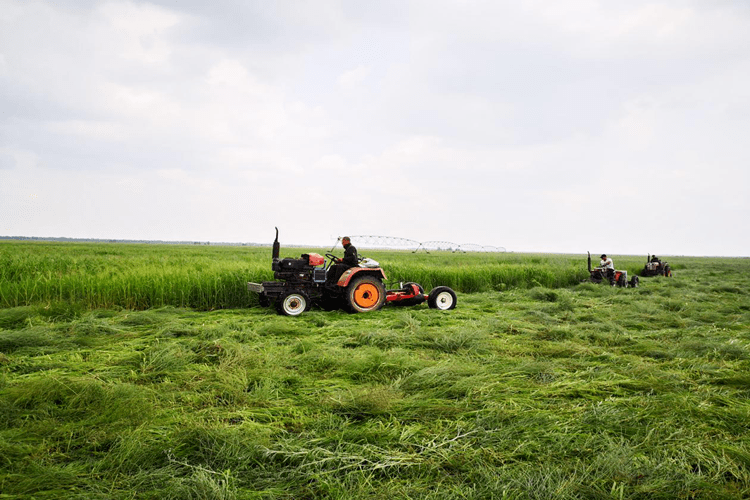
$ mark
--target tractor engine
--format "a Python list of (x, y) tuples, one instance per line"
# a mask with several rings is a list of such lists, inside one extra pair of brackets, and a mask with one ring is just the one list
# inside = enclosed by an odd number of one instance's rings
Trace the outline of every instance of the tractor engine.
[(272, 262), (272, 267), (275, 279), (285, 281), (292, 283), (310, 283), (314, 282), (321, 283), (325, 281), (326, 269), (316, 268), (324, 263), (324, 258), (317, 254), (304, 254), (299, 258), (286, 258), (282, 259), (274, 258)]
[(309, 254), (302, 254), (299, 259), (291, 258), (279, 259), (280, 247), (278, 239), (278, 228), (276, 228), (276, 236), (273, 244), (272, 253), (272, 267), (275, 279), (293, 283), (301, 284), (324, 283), (326, 276), (326, 269), (316, 269), (317, 266), (321, 266), (325, 263), (325, 259), (320, 255), (315, 253)]

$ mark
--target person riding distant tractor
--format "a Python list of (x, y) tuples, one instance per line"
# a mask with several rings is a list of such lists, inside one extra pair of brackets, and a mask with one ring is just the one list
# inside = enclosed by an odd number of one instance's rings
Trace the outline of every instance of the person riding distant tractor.
[(610, 283), (614, 285), (615, 268), (612, 259), (608, 258), (606, 254), (601, 254), (600, 268), (605, 271), (606, 275), (610, 282)]
[(349, 237), (346, 236), (341, 239), (342, 245), (345, 251), (343, 258), (337, 259), (335, 264), (329, 269), (327, 277), (327, 282), (336, 282), (343, 273), (348, 269), (352, 267), (356, 267), (358, 265), (359, 261), (356, 248), (352, 245)]
[(587, 252), (587, 268), (590, 275), (589, 280), (594, 283), (608, 282), (612, 286), (617, 286), (623, 288), (631, 287), (632, 288), (638, 287), (639, 283), (639, 276), (634, 276), (628, 281), (627, 270), (615, 270), (613, 261), (604, 254), (601, 255), (601, 261), (599, 266), (592, 268), (592, 261), (590, 252)]
[(666, 262), (661, 260), (655, 255), (647, 257), (647, 261), (641, 274), (643, 276), (655, 276), (659, 275), (668, 277), (672, 277), (672, 273), (670, 265)]

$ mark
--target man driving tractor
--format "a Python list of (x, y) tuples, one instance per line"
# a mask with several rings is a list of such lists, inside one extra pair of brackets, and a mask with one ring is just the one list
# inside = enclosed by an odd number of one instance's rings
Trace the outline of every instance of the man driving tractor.
[(615, 270), (613, 262), (611, 258), (608, 258), (606, 254), (601, 254), (600, 268), (605, 272), (607, 277), (612, 285), (614, 285)]
[(335, 264), (329, 269), (327, 277), (327, 282), (331, 283), (335, 283), (343, 273), (345, 271), (350, 268), (358, 265), (359, 261), (356, 248), (352, 245), (349, 237), (346, 236), (341, 239), (342, 245), (345, 251), (343, 258), (337, 259)]

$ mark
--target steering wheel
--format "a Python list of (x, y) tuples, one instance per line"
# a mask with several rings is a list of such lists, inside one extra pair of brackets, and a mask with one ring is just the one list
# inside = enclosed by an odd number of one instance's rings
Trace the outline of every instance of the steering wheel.
[(339, 259), (337, 256), (331, 253), (326, 253), (325, 256), (326, 257), (330, 259), (332, 263), (336, 263)]

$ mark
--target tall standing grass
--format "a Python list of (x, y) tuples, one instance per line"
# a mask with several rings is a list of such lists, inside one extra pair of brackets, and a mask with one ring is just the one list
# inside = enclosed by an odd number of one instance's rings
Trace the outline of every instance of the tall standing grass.
[[(110, 308), (145, 309), (165, 306), (186, 307), (204, 310), (246, 307), (257, 299), (246, 290), (246, 281), (272, 280), (270, 248), (261, 247), (224, 247), (216, 246), (4, 241), (0, 243), (0, 308), (57, 303), (75, 303), (87, 308)], [(470, 293), (534, 287), (557, 288), (571, 286), (587, 278), (585, 257), (568, 255), (540, 255), (434, 252), (430, 254), (395, 251), (372, 251), (364, 249), (359, 253), (378, 260), (388, 276), (387, 287), (394, 288), (401, 282), (418, 282), (427, 291), (436, 286), (449, 286), (458, 292)], [(320, 249), (285, 248), (281, 256), (297, 257), (309, 251), (326, 252)], [(642, 268), (641, 259), (632, 258), (622, 262), (632, 275)]]
[(248, 306), (250, 298), (245, 286), (249, 278), (272, 279), (267, 253), (264, 263), (259, 249), (244, 250), (227, 247), (201, 247), (162, 245), (82, 244), (3, 242), (0, 246), (0, 307), (10, 307), (61, 302), (82, 304), (89, 308), (112, 308), (145, 309), (164, 306), (188, 307), (205, 310)]

